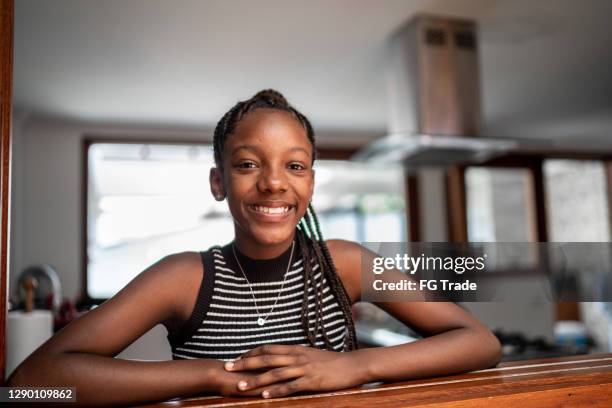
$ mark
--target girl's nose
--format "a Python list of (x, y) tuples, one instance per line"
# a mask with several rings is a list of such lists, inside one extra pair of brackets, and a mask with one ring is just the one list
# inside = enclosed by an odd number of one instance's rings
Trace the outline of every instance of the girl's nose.
[(274, 193), (283, 192), (287, 190), (287, 179), (285, 173), (281, 169), (277, 169), (268, 167), (263, 169), (258, 180), (257, 185), (258, 189), (262, 192), (270, 193)]

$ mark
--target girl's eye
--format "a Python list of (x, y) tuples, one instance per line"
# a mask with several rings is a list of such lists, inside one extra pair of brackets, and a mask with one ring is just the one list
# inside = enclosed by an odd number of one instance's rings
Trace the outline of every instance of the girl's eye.
[(252, 162), (243, 162), (241, 163), (240, 163), (236, 166), (237, 168), (246, 169), (255, 168), (256, 166), (256, 164)]
[(290, 169), (293, 170), (305, 170), (306, 168), (306, 167), (298, 163), (291, 163), (289, 166)]

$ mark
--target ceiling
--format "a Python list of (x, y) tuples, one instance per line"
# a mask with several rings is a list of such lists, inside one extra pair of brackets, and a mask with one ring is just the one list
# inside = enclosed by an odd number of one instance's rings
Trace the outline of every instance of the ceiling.
[(478, 21), (485, 133), (491, 136), (557, 137), (600, 140), (612, 134), (612, 1), (604, 0), (407, 0), (266, 1), (60, 0), (50, 1), (16, 0), (15, 17), (14, 102), (16, 109), (84, 120), (194, 126), (212, 126), (233, 103), (269, 86), (281, 91), (321, 129), (356, 130), (384, 134), (386, 126), (385, 38), (414, 14), (423, 12), (474, 19)]

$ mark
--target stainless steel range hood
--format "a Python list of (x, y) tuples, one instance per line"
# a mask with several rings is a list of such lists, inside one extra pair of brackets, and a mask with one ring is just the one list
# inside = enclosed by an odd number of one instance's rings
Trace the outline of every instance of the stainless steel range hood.
[(418, 134), (403, 134), (397, 133), (381, 138), (356, 154), (352, 159), (358, 161), (376, 164), (381, 163), (402, 163), (407, 168), (423, 166), (446, 166), (457, 164), (478, 163), (519, 149), (519, 140), (499, 139)]
[(478, 54), (475, 23), (466, 20), (423, 15), (416, 17), (401, 27), (389, 37), (387, 59), (388, 67), (389, 135), (368, 146), (354, 157), (355, 160), (377, 163), (390, 162), (401, 162), (408, 167), (431, 166), (445, 166), (462, 163), (478, 162), (509, 152), (518, 147), (517, 141), (478, 137), (480, 117), (480, 100)]
[(407, 133), (397, 133), (380, 138), (355, 154), (351, 160), (375, 164), (394, 164), (401, 163), (408, 168), (416, 168), (424, 166), (447, 166), (458, 164), (479, 163), (494, 157), (512, 153), (542, 154), (544, 152), (549, 155), (601, 154), (612, 154), (612, 141), (585, 142), (583, 141), (556, 139), (538, 139), (487, 137), (464, 137)]

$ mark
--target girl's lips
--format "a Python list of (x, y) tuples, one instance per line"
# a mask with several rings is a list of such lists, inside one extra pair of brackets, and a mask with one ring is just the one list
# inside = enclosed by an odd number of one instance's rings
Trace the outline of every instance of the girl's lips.
[(247, 205), (249, 212), (255, 215), (258, 219), (269, 222), (275, 222), (282, 221), (286, 219), (291, 215), (295, 208), (295, 206), (286, 204), (288, 205), (277, 206), (279, 205), (272, 206), (256, 205)]

